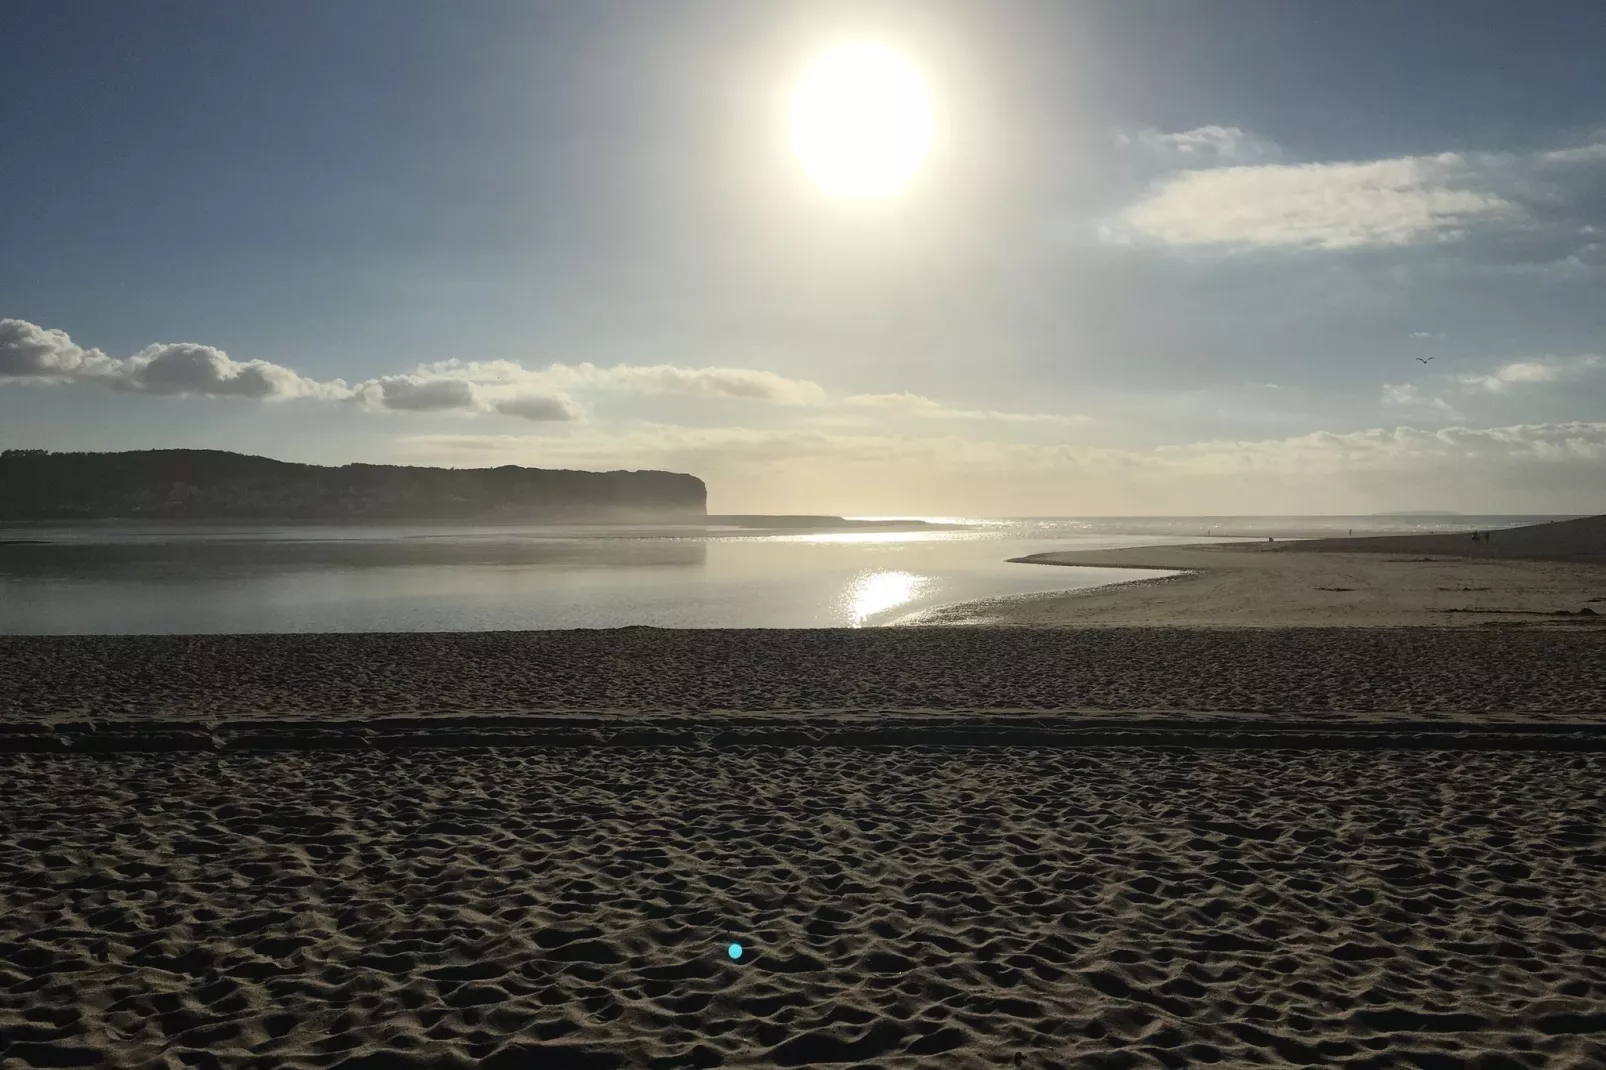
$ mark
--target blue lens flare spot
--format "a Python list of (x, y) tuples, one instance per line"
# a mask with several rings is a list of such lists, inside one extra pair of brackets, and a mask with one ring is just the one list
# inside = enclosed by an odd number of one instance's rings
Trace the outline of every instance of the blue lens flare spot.
[(727, 947), (727, 953), (732, 960), (738, 960), (742, 957), (744, 950), (741, 944), (733, 942)]

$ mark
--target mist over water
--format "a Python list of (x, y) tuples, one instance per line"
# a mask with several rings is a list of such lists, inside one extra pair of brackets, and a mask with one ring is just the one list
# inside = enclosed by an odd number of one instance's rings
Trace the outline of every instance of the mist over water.
[(1155, 571), (1060, 568), (1009, 563), (1007, 559), (1045, 551), (1184, 543), (1202, 540), (1502, 528), (1551, 517), (1172, 517), (1072, 519), (929, 518), (937, 527), (910, 531), (816, 531), (779, 533), (697, 527), (197, 526), (0, 527), (0, 634), (74, 634), (404, 631), (599, 628), (639, 625), (666, 627), (856, 627), (918, 622), (924, 611), (970, 601), (1048, 593), (1156, 577)]

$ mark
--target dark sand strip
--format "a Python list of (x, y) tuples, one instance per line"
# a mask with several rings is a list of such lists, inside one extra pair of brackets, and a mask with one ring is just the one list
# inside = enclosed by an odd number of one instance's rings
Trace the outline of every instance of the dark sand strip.
[(1290, 628), (1277, 630), (1108, 627), (1088, 630), (915, 628), (864, 630), (671, 630), (250, 636), (0, 637), (0, 721), (242, 720), (521, 715), (763, 714), (808, 712), (1121, 711), (1139, 710), (1342, 716), (1369, 714), (1417, 719), (1505, 715), (1574, 721), (1606, 716), (1606, 629), (1542, 634), (1504, 630)]
[(852, 720), (803, 718), (685, 720), (676, 718), (634, 723), (625, 718), (568, 720), (556, 718), (460, 718), (443, 721), (303, 721), (203, 726), (192, 721), (120, 723), (64, 722), (0, 727), (0, 753), (230, 752), (350, 750), (398, 751), (443, 748), (842, 748), (1155, 747), (1201, 749), (1401, 750), (1606, 752), (1606, 723), (1314, 722), (1290, 714), (1284, 719), (1195, 719), (1176, 714), (1143, 720), (1065, 716), (1023, 719), (1004, 712), (975, 711), (981, 718), (882, 717)]

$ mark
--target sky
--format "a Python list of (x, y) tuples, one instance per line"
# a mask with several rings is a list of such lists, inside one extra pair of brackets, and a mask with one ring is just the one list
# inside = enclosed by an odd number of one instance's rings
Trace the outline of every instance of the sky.
[[(898, 2), (281, 0), (277, 3), (8, 0), (0, 20), (0, 446), (77, 450), (216, 447), (303, 462), (688, 470), (707, 481), (712, 512), (956, 515), (1336, 514), (1415, 509), (1502, 513), (1600, 513), (1606, 494), (1606, 28), (1598, 1), (995, 0)], [(841, 48), (877, 48), (917, 78), (929, 108), (929, 145), (898, 189), (858, 198), (822, 186), (797, 147), (792, 109), (810, 70)]]

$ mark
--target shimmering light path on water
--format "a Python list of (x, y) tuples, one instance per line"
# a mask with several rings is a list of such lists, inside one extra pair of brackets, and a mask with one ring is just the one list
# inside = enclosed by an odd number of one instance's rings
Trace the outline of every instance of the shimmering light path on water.
[[(1048, 593), (1157, 576), (1153, 571), (1057, 568), (1009, 563), (1008, 559), (1046, 551), (1216, 541), (1229, 534), (1258, 538), (1363, 529), (1364, 518), (1237, 518), (1142, 518), (1127, 520), (945, 520), (943, 525), (922, 530), (759, 532), (745, 529), (380, 526), (85, 526), (74, 529), (10, 527), (0, 533), (0, 634), (468, 631), (621, 627), (856, 627), (915, 621), (923, 611), (964, 602)], [(1491, 517), (1435, 520), (1446, 526), (1473, 520), (1486, 529), (1502, 526)], [(1413, 524), (1390, 518), (1392, 526), (1412, 531)]]

